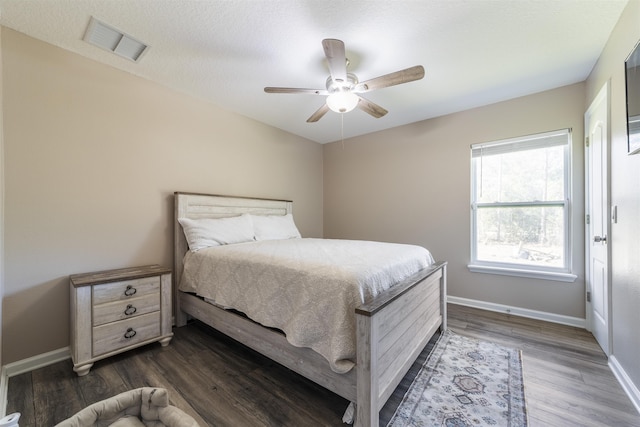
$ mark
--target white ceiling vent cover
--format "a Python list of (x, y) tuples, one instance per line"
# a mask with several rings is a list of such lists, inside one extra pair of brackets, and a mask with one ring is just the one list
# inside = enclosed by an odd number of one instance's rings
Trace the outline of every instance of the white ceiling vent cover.
[(148, 46), (126, 34), (92, 17), (85, 33), (83, 40), (89, 43), (128, 59), (137, 62), (148, 49)]

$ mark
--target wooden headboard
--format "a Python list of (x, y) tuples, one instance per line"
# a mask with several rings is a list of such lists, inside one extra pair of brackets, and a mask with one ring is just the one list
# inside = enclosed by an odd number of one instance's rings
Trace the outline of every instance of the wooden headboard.
[(174, 217), (174, 294), (177, 301), (178, 287), (183, 271), (183, 258), (189, 249), (181, 226), (177, 218), (188, 218), (192, 219), (205, 218), (219, 218), (236, 216), (246, 213), (261, 215), (285, 215), (292, 212), (293, 201), (214, 195), (179, 192), (174, 192), (174, 199), (175, 212)]

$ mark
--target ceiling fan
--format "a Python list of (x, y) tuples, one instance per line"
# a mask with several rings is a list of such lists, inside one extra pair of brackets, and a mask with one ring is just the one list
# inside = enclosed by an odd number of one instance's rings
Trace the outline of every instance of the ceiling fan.
[(376, 118), (384, 116), (388, 111), (380, 106), (360, 96), (359, 94), (387, 87), (422, 79), (424, 75), (424, 67), (419, 65), (368, 80), (360, 83), (355, 74), (347, 72), (348, 61), (346, 57), (344, 44), (341, 40), (333, 39), (323, 39), (322, 44), (328, 63), (330, 74), (326, 81), (326, 89), (314, 89), (275, 87), (265, 87), (264, 91), (268, 93), (327, 95), (326, 102), (308, 118), (307, 123), (316, 122), (330, 110), (340, 113), (346, 113), (357, 107), (361, 110)]

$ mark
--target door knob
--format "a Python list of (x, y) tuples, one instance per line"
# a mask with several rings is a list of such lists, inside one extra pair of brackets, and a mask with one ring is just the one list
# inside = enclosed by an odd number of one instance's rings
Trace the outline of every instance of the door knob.
[(598, 236), (594, 236), (593, 240), (595, 241), (593, 242), (599, 243), (601, 242), (606, 243), (607, 239), (607, 238), (605, 235), (604, 237)]

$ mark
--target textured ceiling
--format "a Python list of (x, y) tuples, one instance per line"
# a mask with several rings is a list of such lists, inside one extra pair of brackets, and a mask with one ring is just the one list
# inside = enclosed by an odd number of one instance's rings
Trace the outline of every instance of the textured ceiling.
[[(628, 0), (429, 0), (415, 1), (383, 0), (0, 0), (0, 24), (60, 47), (210, 102), (221, 107), (320, 143), (324, 143), (380, 130), (583, 81), (592, 69)], [(264, 86), (279, 86), (323, 89), (328, 73), (321, 42), (325, 38), (338, 38), (345, 42), (350, 71), (362, 81), (415, 65), (424, 65), (425, 79), (368, 93), (364, 96), (390, 111), (386, 116), (377, 120), (358, 109), (344, 115), (330, 112), (317, 123), (308, 124), (305, 120), (323, 104), (324, 97), (313, 95), (265, 94)], [(81, 41), (91, 15), (152, 46), (137, 64)]]

